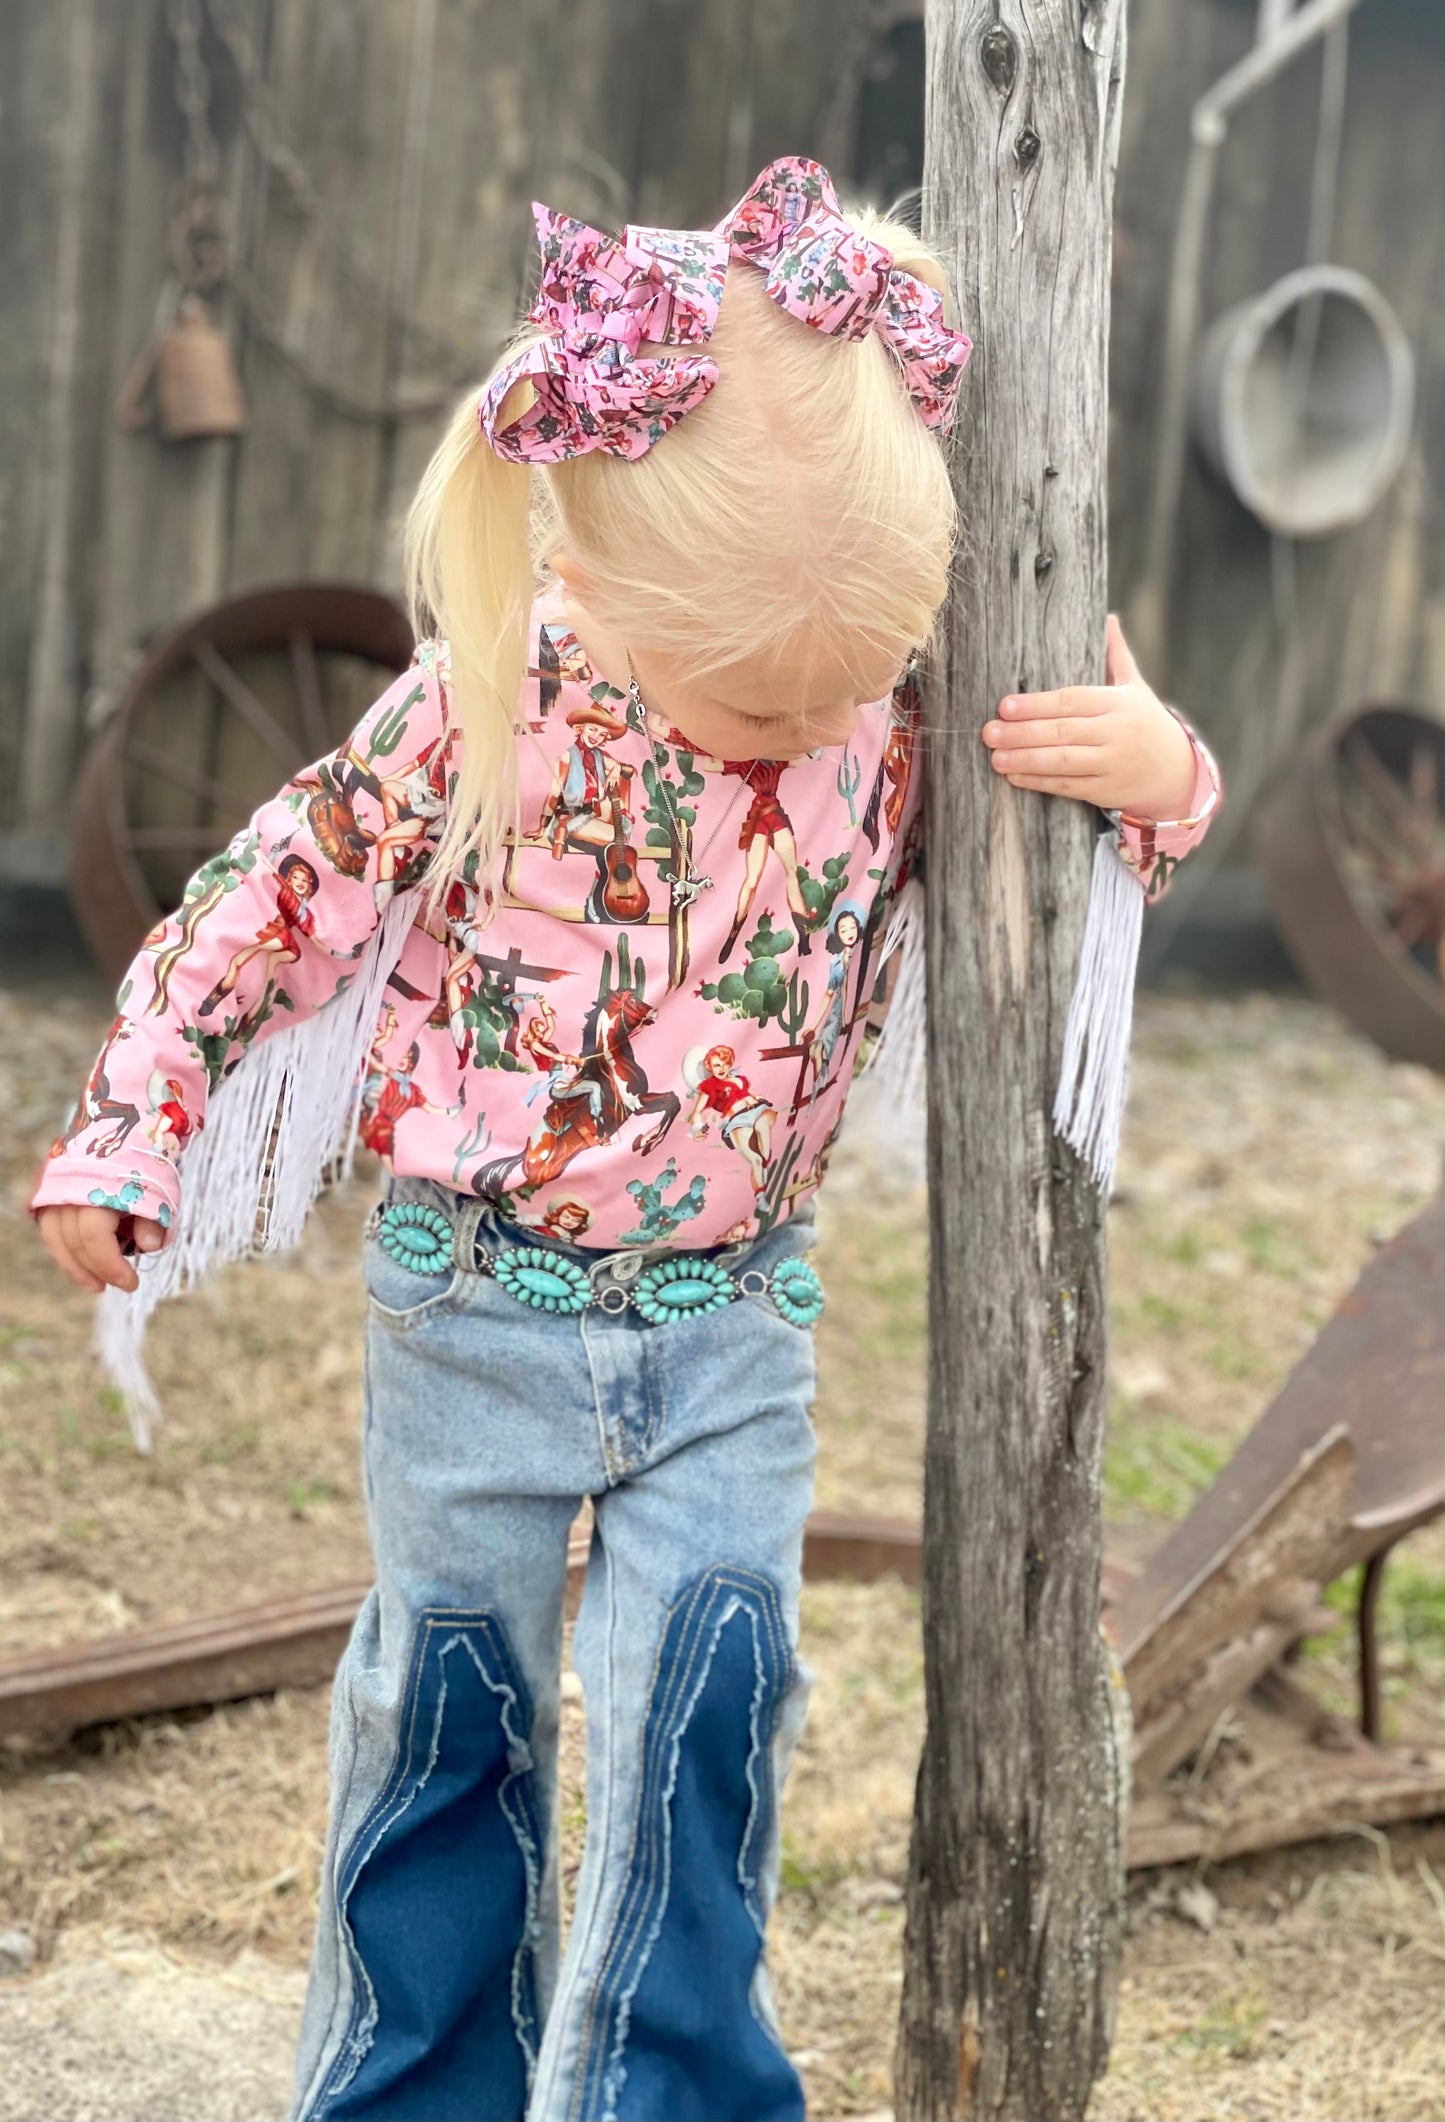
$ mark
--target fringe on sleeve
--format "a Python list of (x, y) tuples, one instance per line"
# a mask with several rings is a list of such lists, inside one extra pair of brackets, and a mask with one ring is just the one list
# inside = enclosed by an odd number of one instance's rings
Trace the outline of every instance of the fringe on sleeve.
[(96, 1302), (96, 1347), (122, 1395), (137, 1447), (147, 1453), (160, 1407), (142, 1353), (149, 1316), (162, 1300), (194, 1285), (221, 1266), (260, 1252), (286, 1250), (298, 1243), (310, 1208), (328, 1180), (351, 1176), (363, 1077), (385, 987), (416, 916), (410, 893), (392, 898), (347, 984), (323, 1008), (259, 1045), (212, 1093), (206, 1126), (188, 1148), (184, 1165), (184, 1207), (170, 1241), (160, 1254), (136, 1256), (139, 1287), (132, 1293), (109, 1287)]

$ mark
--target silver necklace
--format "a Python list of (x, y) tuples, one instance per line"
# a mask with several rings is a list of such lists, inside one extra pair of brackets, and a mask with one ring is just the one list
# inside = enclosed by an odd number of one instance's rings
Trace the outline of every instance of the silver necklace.
[(655, 734), (629, 658), (628, 696), (638, 710), (657, 774), (657, 785), (672, 816), (674, 842), (684, 871), (672, 881), (670, 889), (673, 908), (679, 911), (691, 906), (705, 889), (713, 888), (713, 877), (701, 872), (698, 866), (735, 810), (745, 789), (750, 787), (756, 760), (750, 763), (731, 800), (714, 825), (695, 860), (691, 852), (683, 853), (683, 828), (672, 786), (663, 776), (663, 769), (669, 762), (669, 747)]

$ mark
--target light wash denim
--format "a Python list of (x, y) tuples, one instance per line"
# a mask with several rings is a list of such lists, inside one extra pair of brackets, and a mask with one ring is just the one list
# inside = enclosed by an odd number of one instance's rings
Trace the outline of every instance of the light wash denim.
[[(633, 1313), (532, 1311), (477, 1269), (464, 1223), (448, 1271), (417, 1275), (368, 1237), (364, 1473), (377, 1575), (336, 1676), (331, 1729), (332, 1806), (315, 1951), (298, 2056), (295, 2122), (782, 2122), (805, 2114), (801, 2083), (779, 2039), (763, 1936), (778, 1877), (778, 1800), (805, 1712), (809, 1677), (796, 1654), (801, 1555), (814, 1466), (812, 1334), (751, 1295), (712, 1313), (651, 1327)], [(567, 1537), (581, 1498), (592, 1497), (596, 1520), (573, 1652), (588, 1706), (587, 1834), (574, 1921), (561, 1966), (556, 1768)], [(468, 1212), (484, 1248), (540, 1241), (484, 1206), (423, 1179), (391, 1178), (385, 1196)], [(814, 1240), (808, 1212), (722, 1260), (764, 1273)]]

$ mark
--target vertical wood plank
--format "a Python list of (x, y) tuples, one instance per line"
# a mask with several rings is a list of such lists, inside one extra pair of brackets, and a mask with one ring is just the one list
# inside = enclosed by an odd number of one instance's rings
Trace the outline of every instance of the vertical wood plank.
[(251, 236), (245, 265), (265, 304), (267, 322), (248, 314), (244, 330), (243, 372), (252, 418), (236, 477), (228, 575), (232, 590), (295, 577), (366, 578), (371, 572), (372, 527), (385, 503), (383, 421), (352, 417), (297, 373), (272, 342), (273, 330), (316, 379), (371, 405), (383, 403), (390, 383), (385, 289), (394, 242), (405, 121), (412, 0), (273, 0), (265, 76), (284, 143), (298, 152), (328, 215), (363, 262), (364, 281), (347, 274), (345, 249), (249, 151), (264, 203)]
[[(238, 444), (232, 437), (166, 444), (153, 432), (125, 434), (108, 420), (101, 441), (102, 498), (97, 558), (98, 585), (91, 669), (101, 682), (111, 681), (143, 639), (221, 594), (226, 574), (231, 483)], [(175, 54), (160, 0), (137, 0), (125, 39), (118, 164), (112, 178), (118, 201), (113, 315), (109, 343), (111, 400), (152, 329), (168, 268), (165, 249), (169, 191), (182, 169), (183, 123), (174, 97)], [(220, 71), (216, 72), (211, 117), (221, 151), (223, 189), (235, 210), (242, 171), (237, 156), (238, 114), (226, 103)], [(235, 338), (233, 309), (224, 301), (215, 305), (218, 324)]]
[(802, 153), (823, 162), (841, 186), (851, 175), (861, 72), (867, 58), (877, 11), (865, 0), (796, 0), (785, 8), (755, 0), (750, 142), (738, 190), (774, 157), (790, 153)]
[[(458, 395), (485, 376), (536, 282), (536, 243), (530, 201), (535, 197), (606, 228), (635, 217), (630, 157), (641, 116), (636, 61), (639, 0), (577, 6), (574, 0), (536, 0), (526, 9), (445, 6), (439, 11), (422, 179), (423, 208), (409, 302), (414, 327), (404, 333), (397, 382), (418, 396), (450, 383)], [(384, 546), (376, 562), (386, 580), (395, 579), (397, 527), (446, 415), (396, 422), (390, 434)]]
[(5, 328), (0, 334), (0, 825), (15, 830), (26, 723), (29, 667), (44, 515), (44, 468), (35, 444), (35, 409), (45, 403), (50, 322), (54, 303), (54, 238), (60, 210), (60, 158), (56, 151), (62, 120), (68, 22), (62, 10), (0, 9), (0, 80), (18, 86), (19, 94), (4, 96), (0, 129), (0, 197), (21, 207), (0, 213), (0, 286)]
[(65, 36), (61, 53), (61, 121), (56, 130), (54, 160), (56, 187), (49, 324), (44, 343), (44, 388), (34, 401), (39, 447), (36, 568), (32, 626), (28, 647), (26, 697), (47, 708), (28, 717), (20, 758), (16, 824), (21, 835), (38, 839), (55, 831), (57, 795), (68, 784), (80, 687), (72, 501), (79, 468), (76, 396), (82, 349), (85, 230), (90, 150), (96, 124), (98, 35), (96, 0), (67, 0), (56, 12)]

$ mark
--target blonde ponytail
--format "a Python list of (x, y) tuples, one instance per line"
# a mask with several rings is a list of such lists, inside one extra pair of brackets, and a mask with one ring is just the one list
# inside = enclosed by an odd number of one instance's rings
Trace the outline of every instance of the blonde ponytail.
[(414, 627), (419, 637), (435, 632), (449, 640), (451, 714), (464, 736), (456, 751), (458, 780), (424, 890), (425, 913), (429, 919), (471, 854), (476, 853), (476, 877), (485, 892), (503, 838), (515, 826), (517, 795), (515, 716), (526, 669), (528, 623), (534, 587), (530, 540), (531, 476), (529, 469), (497, 457), (479, 430), (475, 389), (459, 406), (423, 476), (405, 523), (404, 564)]

